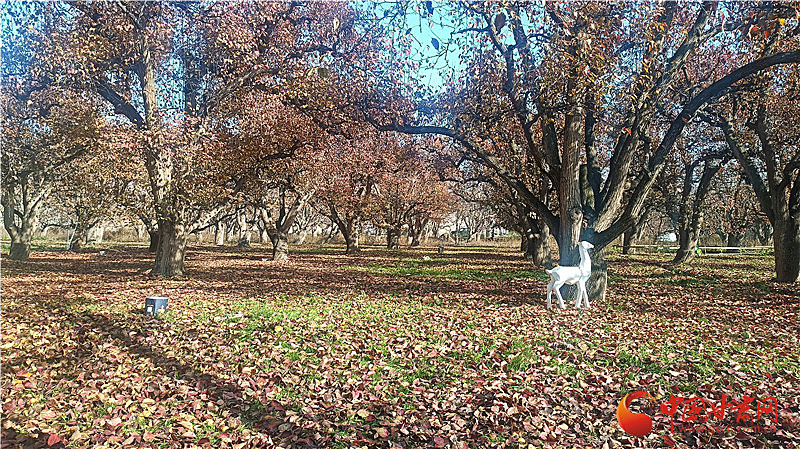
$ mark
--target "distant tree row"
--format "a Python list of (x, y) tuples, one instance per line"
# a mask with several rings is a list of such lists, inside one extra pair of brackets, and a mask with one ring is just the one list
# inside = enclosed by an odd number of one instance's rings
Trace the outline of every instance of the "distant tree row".
[[(7, 3), (3, 5), (3, 222), (12, 239), (11, 258), (25, 258), (47, 198), (84, 224), (73, 228), (81, 236), (98, 211), (108, 210), (105, 195), (147, 224), (155, 251), (153, 274), (181, 276), (188, 235), (237, 215), (242, 230), (257, 213), (279, 261), (288, 255), (288, 233), (307, 204), (314, 204), (338, 227), (350, 252), (358, 251), (360, 230), (367, 221), (385, 230), (390, 248), (404, 231), (415, 244), (430, 221), (452, 213), (464, 224), (485, 214), (522, 236), (522, 251), (538, 265), (552, 262), (550, 239), (556, 239), (560, 264), (575, 265), (579, 240), (590, 240), (595, 246), (589, 296), (603, 298), (607, 276), (605, 248), (621, 239), (629, 245), (647, 228), (649, 217), (668, 217), (680, 241), (675, 263), (690, 261), (701, 232), (710, 226), (732, 246), (743, 232), (768, 225), (774, 246), (776, 278), (789, 283), (800, 279), (800, 155), (797, 125), (800, 24), (797, 5), (789, 3), (409, 2), (392, 3), (286, 2), (119, 2)], [(443, 78), (441, 89), (428, 88), (424, 80), (435, 69)], [(431, 42), (420, 42), (415, 28), (431, 30)], [(751, 197), (756, 208), (742, 206)]]

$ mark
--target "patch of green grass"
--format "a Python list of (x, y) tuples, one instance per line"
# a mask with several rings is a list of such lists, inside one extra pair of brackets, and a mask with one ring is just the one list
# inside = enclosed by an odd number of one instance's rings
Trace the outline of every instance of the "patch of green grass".
[(291, 326), (292, 322), (301, 318), (313, 321), (319, 321), (322, 317), (319, 310), (313, 306), (314, 298), (310, 298), (311, 305), (304, 308), (296, 308), (282, 307), (273, 300), (266, 299), (247, 305), (240, 306), (237, 310), (242, 316), (241, 318), (233, 314), (223, 321), (227, 323), (237, 323), (245, 319), (247, 323), (245, 327), (239, 330), (239, 340), (244, 341), (252, 339), (255, 332), (269, 330), (278, 326), (287, 327)]
[(621, 276), (614, 273), (609, 272), (607, 275), (608, 281), (610, 283), (617, 283), (624, 282), (624, 278)]
[(219, 438), (220, 430), (214, 424), (210, 424), (202, 423), (196, 433), (197, 435), (196, 442), (203, 438), (207, 438), (212, 446), (212, 447), (217, 446), (219, 442)]
[(534, 347), (528, 343), (521, 339), (513, 341), (508, 349), (503, 352), (503, 356), (508, 360), (507, 369), (511, 371), (526, 371), (531, 365), (531, 361), (534, 355)]
[(452, 280), (473, 280), (477, 281), (488, 280), (517, 280), (532, 279), (545, 282), (549, 277), (544, 271), (532, 270), (509, 270), (464, 268), (454, 267), (448, 268), (435, 264), (436, 260), (418, 262), (414, 261), (409, 261), (390, 266), (373, 265), (359, 266), (344, 266), (343, 269), (382, 275), (404, 277), (420, 277), (433, 278), (439, 280), (445, 279)]
[(323, 246), (311, 248), (305, 248), (301, 249), (293, 250), (294, 253), (299, 254), (325, 254), (331, 252), (337, 252), (341, 251), (343, 252), (341, 247), (323, 245)]
[(617, 364), (624, 367), (637, 368), (645, 372), (656, 374), (663, 373), (666, 369), (657, 361), (648, 356), (646, 352), (642, 348), (637, 355), (624, 350), (619, 352), (616, 358)]
[[(66, 240), (44, 239), (38, 238), (34, 238), (31, 243), (31, 251), (43, 251), (66, 250), (67, 245)], [(11, 244), (11, 240), (2, 240), (0, 243), (0, 249), (4, 252), (9, 251)], [(85, 245), (84, 248), (91, 248), (95, 246), (94, 245)]]
[(567, 363), (565, 364), (561, 364), (556, 367), (556, 371), (558, 375), (564, 378), (574, 379), (578, 375), (580, 371), (576, 366), (571, 363)]
[(698, 287), (711, 286), (715, 284), (717, 280), (710, 278), (682, 277), (677, 276), (673, 277), (667, 277), (659, 282), (666, 285), (670, 285), (684, 287)]
[(430, 380), (435, 378), (439, 373), (438, 369), (427, 359), (419, 359), (414, 362), (414, 370), (409, 374), (405, 376), (406, 380), (410, 382), (417, 379)]
[(796, 354), (787, 354), (787, 356), (779, 356), (774, 359), (773, 364), (776, 371), (781, 370), (785, 370), (796, 374), (800, 374), (800, 355)]
[(508, 364), (508, 369), (514, 371), (525, 371), (530, 367), (530, 363), (533, 353), (531, 348), (526, 348), (520, 353), (514, 356)]

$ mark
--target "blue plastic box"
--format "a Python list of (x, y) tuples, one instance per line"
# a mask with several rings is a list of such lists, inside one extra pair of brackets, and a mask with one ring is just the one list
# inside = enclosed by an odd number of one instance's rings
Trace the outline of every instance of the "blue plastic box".
[(167, 310), (168, 297), (164, 296), (152, 296), (146, 298), (145, 309), (145, 315), (157, 315)]

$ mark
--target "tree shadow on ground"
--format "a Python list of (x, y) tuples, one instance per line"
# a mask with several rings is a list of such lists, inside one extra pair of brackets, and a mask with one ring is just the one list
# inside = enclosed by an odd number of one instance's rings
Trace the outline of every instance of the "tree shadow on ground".
[[(295, 447), (328, 447), (335, 442), (333, 434), (321, 435), (312, 424), (324, 422), (335, 429), (342, 410), (330, 410), (330, 416), (322, 416), (305, 412), (299, 405), (287, 400), (271, 399), (258, 392), (245, 391), (250, 388), (257, 389), (256, 385), (239, 380), (231, 381), (192, 366), (191, 361), (196, 361), (193, 354), (185, 354), (187, 362), (161, 351), (157, 344), (149, 343), (171, 324), (157, 318), (145, 316), (140, 310), (125, 314), (105, 314), (93, 313), (74, 305), (45, 298), (32, 296), (21, 300), (22, 305), (38, 309), (51, 319), (61, 321), (71, 328), (71, 334), (78, 344), (73, 350), (58, 352), (47, 358), (30, 357), (26, 362), (44, 366), (58, 364), (60, 372), (50, 378), (55, 384), (62, 380), (74, 380), (83, 373), (91, 371), (101, 355), (102, 346), (96, 342), (112, 343), (130, 355), (132, 359), (152, 365), (162, 377), (181, 380), (182, 384), (199, 394), (207, 395), (208, 401), (232, 416), (239, 418), (245, 427), (256, 433), (259, 437), (247, 447), (274, 447), (279, 444)], [(2, 432), (2, 448), (16, 448), (47, 447), (48, 435), (31, 435), (4, 428)], [(285, 379), (286, 374), (279, 369), (270, 371), (261, 390), (268, 390), (277, 386), (287, 388), (293, 387)], [(154, 385), (146, 391), (144, 396), (157, 400), (165, 400), (178, 392)], [(196, 441), (172, 433), (158, 437), (175, 446), (193, 445)], [(391, 406), (376, 398), (371, 405), (372, 413), (388, 417)], [(196, 328), (183, 328), (182, 338), (193, 341), (207, 337)], [(24, 322), (31, 316), (7, 311), (3, 319)], [(368, 433), (356, 436), (362, 443), (374, 443)], [(137, 435), (135, 444), (142, 444), (142, 436)], [(65, 447), (62, 442), (51, 447)], [(169, 342), (162, 342), (162, 346), (169, 347)]]

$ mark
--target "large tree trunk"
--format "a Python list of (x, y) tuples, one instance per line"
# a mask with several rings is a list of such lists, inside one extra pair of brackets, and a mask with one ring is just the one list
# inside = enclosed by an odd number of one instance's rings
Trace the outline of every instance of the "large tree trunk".
[(161, 112), (159, 107), (155, 68), (157, 64), (152, 55), (150, 38), (147, 33), (140, 33), (138, 45), (138, 59), (134, 65), (140, 81), (142, 100), (145, 112), (144, 123), (145, 127), (153, 138), (149, 141), (144, 150), (145, 161), (153, 197), (154, 211), (157, 217), (158, 239), (154, 264), (151, 273), (167, 278), (184, 276), (184, 262), (187, 240), (187, 228), (184, 216), (184, 200), (176, 191), (175, 166), (173, 158), (173, 150), (164, 139)]
[(733, 231), (728, 234), (725, 244), (728, 248), (725, 253), (735, 254), (740, 253), (740, 247), (744, 238), (744, 232), (738, 231)]
[(219, 246), (223, 246), (225, 243), (226, 229), (225, 223), (221, 222), (217, 222), (215, 226), (215, 245)]
[(776, 214), (774, 226), (773, 242), (776, 278), (778, 282), (796, 282), (800, 281), (800, 215), (793, 218), (786, 213)]
[(187, 233), (184, 225), (180, 224), (176, 224), (166, 220), (159, 220), (158, 248), (156, 252), (156, 258), (152, 272), (153, 275), (160, 275), (167, 278), (183, 276), (184, 272), (184, 262), (187, 239)]
[(409, 229), (409, 235), (411, 239), (410, 246), (413, 247), (419, 247), (421, 244), (422, 237), (426, 227), (428, 223), (428, 219), (423, 217), (418, 216), (412, 220), (412, 224)]
[(673, 260), (674, 264), (686, 263), (692, 260), (696, 254), (695, 249), (699, 244), (699, 234), (704, 220), (703, 203), (708, 191), (711, 181), (724, 163), (714, 164), (709, 160), (705, 162), (703, 172), (692, 201), (690, 202), (693, 179), (693, 172), (698, 162), (689, 163), (686, 168), (682, 196), (682, 202), (680, 206), (680, 222), (678, 231), (679, 239), (679, 248)]
[(8, 257), (12, 260), (27, 260), (30, 256), (33, 234), (39, 223), (39, 211), (47, 192), (41, 192), (35, 197), (29, 197), (27, 190), (23, 189), (22, 208), (23, 210), (19, 212), (21, 216), (16, 215), (17, 202), (14, 197), (13, 186), (4, 186), (2, 194), (3, 216), (3, 223), (5, 228), (11, 239), (11, 244)]
[(396, 230), (390, 229), (387, 232), (387, 249), (397, 249), (399, 246), (399, 242), (400, 232)]
[(11, 244), (9, 254), (9, 258), (12, 260), (26, 260), (29, 258), (31, 250), (32, 233), (27, 237), (23, 234), (17, 236), (17, 238), (11, 238)]
[(526, 229), (523, 233), (523, 248), (524, 256), (527, 260), (531, 260), (535, 265), (549, 267), (552, 265), (552, 256), (549, 244), (550, 232), (548, 227), (542, 222), (538, 222), (531, 218), (524, 221)]
[(742, 168), (759, 201), (760, 208), (768, 217), (773, 228), (773, 241), (775, 269), (777, 281), (790, 283), (800, 281), (800, 174), (790, 183), (791, 177), (779, 182), (776, 175), (782, 171), (774, 166), (775, 149), (769, 137), (765, 118), (766, 112), (763, 104), (759, 106), (756, 124), (756, 133), (761, 144), (761, 149), (765, 154), (764, 161), (767, 165), (767, 179), (762, 179), (759, 169), (751, 155), (744, 153), (734, 132), (729, 118), (723, 116), (719, 123), (729, 147)]
[(591, 301), (600, 301), (601, 303), (605, 302), (605, 298), (607, 289), (608, 278), (607, 269), (607, 263), (605, 257), (605, 249), (600, 250), (591, 255), (592, 267), (592, 271), (586, 286), (588, 295)]
[(672, 263), (677, 264), (689, 263), (695, 256), (695, 249), (698, 245), (699, 236), (697, 230), (682, 227), (679, 231), (679, 247)]
[(279, 231), (274, 234), (273, 243), (273, 261), (282, 262), (288, 260), (289, 254), (288, 233), (284, 231)]
[(237, 215), (237, 221), (239, 229), (238, 246), (242, 248), (250, 247), (252, 234), (250, 230), (248, 225), (246, 212), (242, 209)]
[(420, 233), (421, 235), (421, 229), (420, 231), (414, 230), (416, 231), (412, 233), (411, 238), (410, 246), (413, 247), (419, 247), (421, 244), (421, 238)]
[(149, 240), (149, 244), (148, 251), (155, 253), (158, 251), (159, 240), (160, 236), (158, 230), (148, 230)]
[(626, 255), (631, 254), (631, 255), (636, 253), (635, 248), (632, 248), (634, 238), (635, 229), (631, 228), (623, 234), (623, 241), (622, 254)]
[(87, 242), (88, 238), (88, 230), (86, 226), (82, 224), (78, 224), (76, 227), (71, 240), (69, 249), (75, 251), (81, 250)]
[(346, 254), (355, 254), (360, 252), (360, 240), (361, 224), (360, 219), (356, 216), (341, 216), (335, 206), (331, 205), (329, 217), (344, 238), (346, 246)]
[[(11, 244), (9, 252), (9, 258), (12, 260), (26, 260), (29, 258), (31, 250), (31, 245), (36, 224), (36, 220), (22, 219), (19, 226), (14, 225), (13, 229), (8, 226), (5, 227), (11, 238)], [(8, 208), (9, 207), (4, 208), (4, 213)]]
[[(566, 266), (577, 266), (581, 257), (576, 246), (580, 240), (583, 223), (583, 212), (581, 203), (580, 162), (583, 138), (582, 126), (583, 122), (583, 108), (574, 95), (570, 95), (571, 101), (565, 114), (564, 125), (563, 150), (563, 158), (559, 188), (560, 217), (560, 231), (558, 238), (560, 264)], [(574, 94), (578, 90), (575, 77), (571, 76), (567, 82), (567, 91)]]
[(343, 233), (346, 245), (346, 254), (355, 254), (360, 252), (360, 248), (359, 244), (360, 238), (360, 233), (356, 230), (347, 233)]

